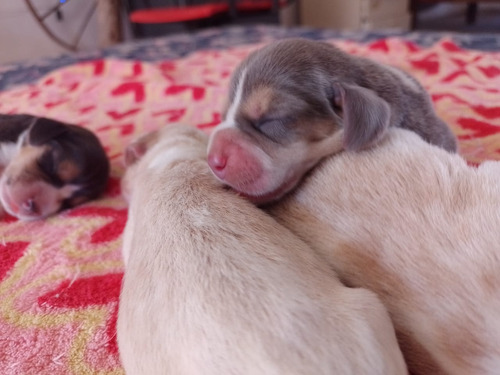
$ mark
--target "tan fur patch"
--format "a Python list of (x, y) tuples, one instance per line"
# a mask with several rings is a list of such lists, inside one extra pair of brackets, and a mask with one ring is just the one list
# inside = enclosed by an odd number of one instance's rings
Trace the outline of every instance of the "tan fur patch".
[(58, 176), (64, 181), (67, 182), (72, 180), (81, 173), (77, 165), (73, 162), (69, 160), (65, 160), (60, 163), (59, 164), (57, 171)]
[[(303, 138), (311, 142), (320, 142), (326, 140), (327, 138), (338, 139), (338, 134), (341, 129), (330, 121), (322, 120), (311, 120), (307, 119), (304, 123), (297, 122), (294, 126), (294, 129), (298, 129), (298, 133), (300, 133)], [(327, 155), (331, 155), (333, 153), (328, 151)], [(315, 144), (312, 148), (317, 147)], [(341, 143), (343, 138), (343, 131), (342, 136)]]
[(251, 93), (247, 99), (242, 104), (242, 111), (250, 118), (256, 120), (262, 116), (269, 111), (270, 105), (274, 95), (273, 89), (269, 87), (264, 86), (255, 89)]

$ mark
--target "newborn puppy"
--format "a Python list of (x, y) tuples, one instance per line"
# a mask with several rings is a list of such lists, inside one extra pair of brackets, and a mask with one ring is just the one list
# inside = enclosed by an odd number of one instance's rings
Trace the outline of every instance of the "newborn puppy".
[(344, 149), (356, 151), (370, 147), (380, 140), (388, 127), (403, 127), (414, 131), (427, 141), (450, 151), (456, 151), (457, 146), (455, 138), (448, 126), (435, 114), (430, 97), (418, 82), (405, 72), (367, 59), (350, 55), (327, 43), (302, 39), (290, 39), (271, 44), (250, 55), (236, 70), (232, 76), (228, 106), (222, 123), (215, 128), (210, 140), (208, 162), (213, 172), (219, 179), (256, 203), (266, 203), (280, 198), (295, 187), (303, 176), (323, 158)]
[(411, 374), (427, 375), (437, 374), (468, 375), (499, 374), (500, 367), (500, 162), (486, 162), (477, 169), (467, 165), (461, 157), (424, 142), (414, 133), (401, 129), (392, 129), (378, 147), (358, 153), (341, 153), (325, 160), (311, 173), (296, 191), (270, 209), (271, 213), (327, 260), (347, 285), (366, 288), (376, 292), (388, 309)]
[(29, 115), (0, 115), (0, 200), (2, 204), (2, 216), (4, 210), (22, 220), (31, 220), (43, 218), (55, 213), (62, 209), (69, 208), (95, 198), (104, 191), (109, 177), (109, 161), (97, 137), (90, 131), (81, 127), (62, 123), (51, 119), (36, 117)]
[(268, 215), (215, 180), (206, 164), (206, 135), (197, 129), (187, 126), (171, 125), (148, 135), (129, 146), (126, 155), (129, 165), (123, 183), (130, 200), (129, 215), (124, 234), (123, 250), (125, 272), (119, 306), (117, 334), (120, 355), (126, 374), (194, 374), (198, 375), (245, 374), (384, 374), (406, 374), (407, 370), (395, 337), (393, 326), (383, 306), (370, 291), (344, 287), (331, 269), (304, 244)]

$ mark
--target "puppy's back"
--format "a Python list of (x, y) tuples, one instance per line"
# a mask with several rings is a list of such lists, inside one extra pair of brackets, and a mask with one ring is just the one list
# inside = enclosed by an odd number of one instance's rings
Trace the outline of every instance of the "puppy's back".
[(190, 146), (173, 148), (157, 154), (147, 153), (138, 165), (137, 183), (133, 187), (128, 223), (125, 231), (124, 250), (128, 257), (119, 311), (118, 336), (121, 357), (128, 374), (398, 374), (406, 371), (387, 313), (373, 294), (364, 290), (345, 288), (321, 260), (313, 255), (311, 250), (267, 215), (233, 193), (226, 190), (212, 178), (204, 160), (205, 142), (195, 142)]
[(500, 367), (500, 325), (497, 318), (500, 311), (500, 278), (497, 271), (500, 264), (499, 250), (500, 236), (500, 162), (489, 162), (476, 169), (468, 166), (461, 157), (425, 143), (414, 134), (403, 129), (392, 129), (389, 136), (378, 148), (360, 153), (343, 153), (324, 161), (308, 178), (293, 197), (272, 208), (273, 215), (325, 257), (348, 285), (368, 288), (380, 296), (393, 318), (400, 342), (411, 372), (417, 374), (497, 374)]

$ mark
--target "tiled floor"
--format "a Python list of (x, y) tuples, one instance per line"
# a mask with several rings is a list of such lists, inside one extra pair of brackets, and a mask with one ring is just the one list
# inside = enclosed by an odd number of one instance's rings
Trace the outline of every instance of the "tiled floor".
[(440, 3), (424, 10), (419, 11), (416, 30), (454, 31), (463, 32), (489, 32), (500, 33), (500, 2), (496, 3), (478, 3), (478, 10), (475, 24), (469, 26), (466, 22), (466, 4)]

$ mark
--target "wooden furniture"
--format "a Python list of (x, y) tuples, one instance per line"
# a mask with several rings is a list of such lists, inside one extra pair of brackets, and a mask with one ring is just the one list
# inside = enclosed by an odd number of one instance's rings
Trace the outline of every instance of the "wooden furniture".
[(351, 0), (347, 1), (343, 0), (302, 0), (300, 4), (300, 21), (301, 25), (319, 28), (326, 28), (344, 30), (361, 30), (390, 29), (394, 28), (401, 29), (409, 29), (410, 23), (409, 4), (409, 0)]
[(99, 47), (106, 47), (123, 41), (120, 6), (120, 0), (97, 0), (97, 19), (99, 31)]

